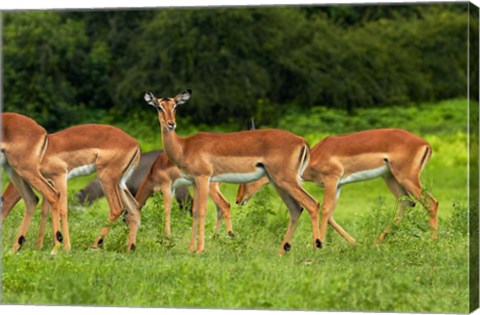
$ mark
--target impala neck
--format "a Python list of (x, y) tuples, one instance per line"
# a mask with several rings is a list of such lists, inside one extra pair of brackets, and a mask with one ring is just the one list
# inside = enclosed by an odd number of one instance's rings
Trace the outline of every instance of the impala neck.
[(183, 138), (179, 137), (174, 130), (170, 130), (165, 126), (161, 124), (162, 136), (162, 141), (164, 150), (169, 159), (177, 165), (182, 165), (181, 161), (183, 160)]

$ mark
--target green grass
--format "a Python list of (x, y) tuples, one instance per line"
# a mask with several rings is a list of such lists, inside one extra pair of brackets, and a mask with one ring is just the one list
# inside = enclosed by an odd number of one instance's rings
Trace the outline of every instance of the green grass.
[[(137, 250), (133, 255), (125, 252), (128, 229), (122, 221), (117, 222), (100, 250), (90, 248), (108, 214), (107, 204), (104, 199), (81, 211), (72, 209), (69, 213), (72, 252), (50, 257), (52, 234), (49, 229), (43, 250), (35, 250), (35, 239), (38, 228), (39, 210), (35, 215), (23, 249), (14, 256), (8, 253), (21, 219), (23, 205), (18, 205), (3, 225), (3, 289), (2, 304), (48, 304), (222, 308), (255, 309), (345, 310), (460, 313), (468, 312), (468, 258), (466, 138), (459, 125), (457, 130), (442, 131), (444, 120), (438, 119), (438, 128), (422, 134), (433, 146), (433, 156), (421, 176), (426, 187), (439, 201), (439, 239), (431, 240), (426, 211), (419, 206), (408, 211), (402, 222), (382, 244), (376, 242), (379, 232), (392, 221), (395, 214), (395, 201), (381, 179), (347, 186), (343, 189), (335, 214), (338, 223), (358, 241), (359, 245), (352, 247), (329, 226), (326, 246), (320, 250), (313, 250), (310, 221), (306, 213), (302, 215), (289, 253), (281, 258), (276, 255), (288, 223), (288, 211), (271, 187), (265, 187), (244, 207), (232, 205), (232, 219), (235, 237), (230, 239), (224, 231), (224, 225), (219, 236), (213, 237), (215, 209), (211, 200), (208, 207), (206, 250), (202, 255), (190, 254), (187, 249), (190, 237), (191, 217), (175, 207), (172, 212), (172, 240), (164, 239), (163, 228), (162, 196), (158, 195), (150, 199), (142, 213), (142, 225), (138, 235)], [(443, 112), (447, 107), (452, 109), (451, 117), (458, 117), (464, 108), (459, 101), (438, 106)], [(313, 145), (324, 135), (317, 130), (305, 129), (304, 135)], [(232, 203), (236, 192), (236, 185), (222, 185), (221, 190)], [(319, 200), (323, 200), (323, 190), (307, 182), (305, 188)], [(70, 181), (72, 193), (87, 182), (85, 178)], [(418, 124), (432, 119), (416, 115)]]

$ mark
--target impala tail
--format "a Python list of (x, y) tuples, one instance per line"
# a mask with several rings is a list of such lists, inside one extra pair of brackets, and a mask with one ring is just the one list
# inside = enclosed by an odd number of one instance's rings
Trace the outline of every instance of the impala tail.
[(310, 156), (310, 150), (308, 145), (306, 143), (302, 148), (299, 159), (299, 171), (298, 176), (300, 181), (302, 181), (302, 175), (309, 162)]
[(128, 190), (126, 183), (133, 173), (138, 164), (139, 164), (141, 153), (140, 147), (138, 147), (128, 165), (124, 171), (123, 174), (120, 184), (121, 188), (125, 190)]
[(431, 156), (432, 152), (431, 146), (430, 145), (426, 145), (424, 153), (420, 163), (420, 172), (422, 171), (425, 165), (429, 160)]

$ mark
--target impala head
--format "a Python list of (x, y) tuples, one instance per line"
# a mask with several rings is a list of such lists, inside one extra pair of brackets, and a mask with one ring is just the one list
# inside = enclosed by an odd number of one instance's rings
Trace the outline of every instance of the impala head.
[(250, 182), (248, 183), (240, 184), (238, 189), (237, 194), (235, 201), (236, 205), (246, 205), (246, 204), (249, 200), (262, 186), (266, 185), (270, 182), (269, 181), (268, 177), (262, 177), (262, 178), (256, 181)]
[(144, 97), (145, 101), (157, 109), (159, 121), (161, 125), (171, 131), (175, 130), (176, 126), (175, 117), (175, 111), (177, 106), (186, 103), (189, 99), (193, 90), (187, 88), (187, 91), (180, 93), (176, 97), (172, 98), (157, 98), (150, 92), (145, 92)]

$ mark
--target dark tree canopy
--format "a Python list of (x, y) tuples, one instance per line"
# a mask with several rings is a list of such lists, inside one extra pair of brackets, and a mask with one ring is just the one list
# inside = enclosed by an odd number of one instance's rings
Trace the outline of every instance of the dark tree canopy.
[(232, 123), (242, 127), (252, 116), (259, 123), (275, 125), (278, 117), (286, 110), (295, 106), (305, 108), (320, 105), (352, 111), (364, 107), (378, 107), (459, 97), (466, 95), (467, 73), (467, 3), (458, 4), (280, 7), (267, 7), (92, 11), (72, 12), (12, 12), (4, 14), (3, 40), (4, 72), (4, 110), (28, 114), (51, 131), (77, 123), (120, 120), (130, 116), (140, 120), (145, 114), (142, 92), (149, 89), (159, 96), (172, 96), (186, 88), (193, 88), (194, 96), (181, 112), (194, 123)]

